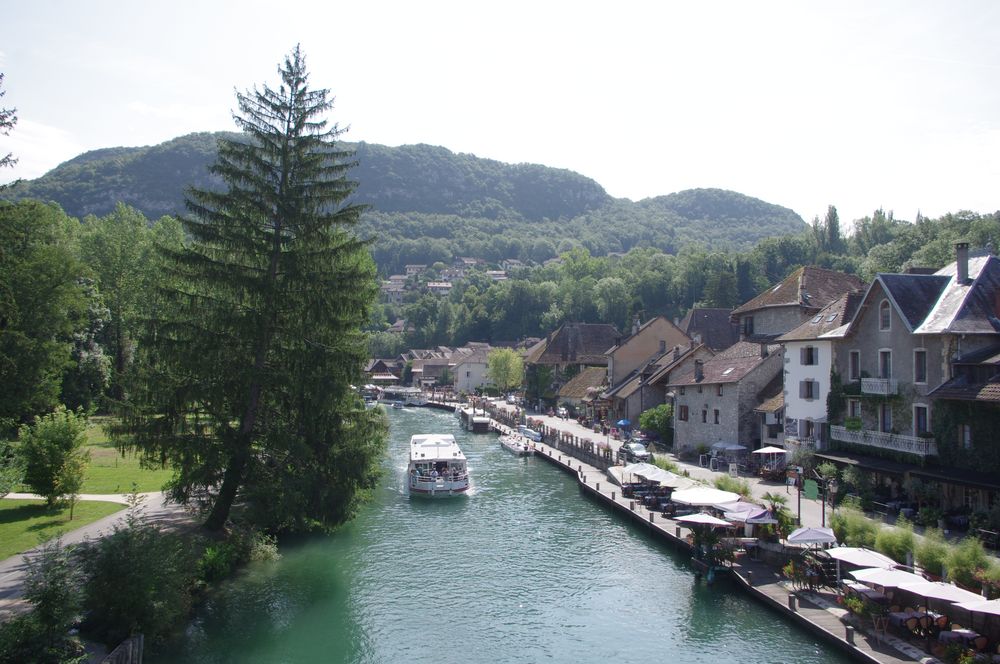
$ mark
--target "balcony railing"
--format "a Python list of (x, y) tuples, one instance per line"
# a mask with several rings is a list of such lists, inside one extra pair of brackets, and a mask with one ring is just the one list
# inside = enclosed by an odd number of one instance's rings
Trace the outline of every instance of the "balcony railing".
[(872, 430), (849, 430), (842, 426), (830, 426), (831, 438), (840, 441), (852, 444), (908, 453), (924, 457), (937, 455), (937, 447), (934, 439), (880, 432)]
[(888, 378), (889, 379), (879, 378), (861, 378), (861, 389), (863, 394), (887, 395), (896, 395), (898, 392), (898, 383), (896, 379)]

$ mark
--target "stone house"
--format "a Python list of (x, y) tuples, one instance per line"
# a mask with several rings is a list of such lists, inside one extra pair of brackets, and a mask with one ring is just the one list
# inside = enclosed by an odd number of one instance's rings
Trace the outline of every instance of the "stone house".
[(695, 360), (691, 371), (680, 373), (667, 385), (674, 394), (674, 448), (679, 454), (695, 452), (700, 446), (709, 447), (716, 443), (736, 443), (751, 449), (760, 446), (758, 420), (754, 410), (763, 402), (774, 395), (767, 390), (774, 390), (782, 369), (781, 345), (764, 344), (742, 341), (706, 360)]
[(733, 311), (731, 315), (739, 327), (741, 338), (753, 341), (771, 341), (815, 316), (820, 310), (848, 291), (863, 289), (864, 283), (856, 276), (811, 266), (806, 266), (796, 270), (779, 284), (765, 291)]

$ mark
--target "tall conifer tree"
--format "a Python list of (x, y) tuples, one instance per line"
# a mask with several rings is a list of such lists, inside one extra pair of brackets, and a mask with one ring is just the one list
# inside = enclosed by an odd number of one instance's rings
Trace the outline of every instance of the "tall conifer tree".
[(334, 143), (342, 131), (322, 117), (333, 106), (327, 90), (309, 90), (304, 57), (297, 46), (279, 69), (281, 85), (237, 95), (239, 112), (233, 115), (243, 137), (220, 141), (218, 161), (211, 170), (227, 184), (225, 191), (191, 191), (185, 228), (193, 241), (182, 251), (168, 252), (169, 312), (151, 323), (146, 365), (124, 412), (123, 441), (144, 451), (149, 458), (168, 461), (176, 471), (170, 488), (179, 501), (207, 495), (208, 529), (222, 528), (237, 500), (256, 524), (273, 529), (298, 530), (331, 527), (351, 517), (367, 490), (374, 486), (385, 437), (384, 418), (376, 411), (366, 411), (350, 386), (358, 381), (367, 346), (360, 329), (377, 294), (374, 265), (365, 244), (351, 232), (363, 209), (346, 201), (357, 185), (347, 178), (352, 156)]

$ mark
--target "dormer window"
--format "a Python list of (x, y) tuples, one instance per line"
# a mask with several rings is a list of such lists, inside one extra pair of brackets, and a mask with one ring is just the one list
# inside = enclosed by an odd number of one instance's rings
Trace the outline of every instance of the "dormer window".
[(891, 330), (890, 304), (888, 300), (884, 300), (880, 303), (879, 310), (879, 330)]
[(751, 337), (754, 333), (754, 325), (753, 316), (745, 316), (742, 318), (743, 334), (746, 337)]

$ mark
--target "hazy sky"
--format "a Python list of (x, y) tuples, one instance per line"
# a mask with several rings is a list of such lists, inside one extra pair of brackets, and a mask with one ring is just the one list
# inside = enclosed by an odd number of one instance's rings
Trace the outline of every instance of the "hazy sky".
[(882, 207), (905, 219), (967, 209), (990, 213), (1000, 206), (1000, 2), (984, 1), (666, 2), (516, 2), (412, 2), (193, 2), (55, 1), (7, 2), (0, 14), (0, 72), (5, 72), (3, 107), (16, 107), (20, 120), (9, 138), (0, 136), (0, 155), (12, 150), (21, 163), (0, 174), (0, 181), (36, 177), (87, 149), (154, 144), (189, 132), (233, 129), (234, 90), (277, 80), (276, 66), (297, 42), (303, 46), (314, 87), (328, 87), (337, 99), (331, 119), (351, 129), (345, 139), (392, 145), (426, 143), (507, 162), (529, 162), (570, 169), (597, 180), (612, 196), (640, 199), (695, 187), (727, 188), (795, 209), (807, 222), (834, 203), (846, 222)]

